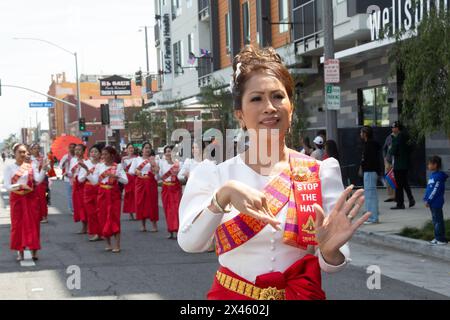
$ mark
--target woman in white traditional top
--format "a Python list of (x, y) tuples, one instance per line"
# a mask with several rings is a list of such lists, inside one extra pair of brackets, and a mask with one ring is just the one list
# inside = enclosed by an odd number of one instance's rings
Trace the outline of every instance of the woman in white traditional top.
[[(40, 218), (41, 223), (49, 223), (47, 218), (48, 214), (47, 194), (48, 184), (48, 179), (46, 175), (43, 181), (36, 186), (36, 192), (38, 207), (40, 213), (41, 219)], [(31, 155), (31, 160), (35, 166), (41, 170), (43, 166), (44, 161), (44, 157), (40, 155), (40, 145), (37, 143), (32, 144), (30, 149)]]
[[(112, 146), (107, 146), (102, 149), (102, 157), (103, 163), (99, 163), (93, 173), (92, 182), (94, 184), (99, 184), (97, 203), (98, 209), (98, 216), (102, 237), (106, 238), (108, 246), (104, 249), (107, 251), (111, 251), (114, 253), (120, 253), (120, 237), (121, 227), (120, 223), (121, 209), (121, 191), (118, 183), (127, 184), (128, 180), (125, 172), (121, 164), (114, 163), (117, 152)], [(112, 247), (111, 238), (113, 235), (116, 241), (114, 248)]]
[(192, 152), (193, 158), (188, 158), (184, 161), (178, 174), (178, 180), (183, 181), (187, 181), (189, 177), (189, 176), (194, 170), (202, 161), (203, 159), (202, 150), (200, 147), (198, 142), (194, 142), (192, 145)]
[(132, 143), (127, 143), (126, 149), (127, 155), (122, 158), (122, 165), (127, 175), (128, 180), (128, 184), (124, 187), (123, 214), (130, 214), (130, 220), (134, 220), (134, 213), (136, 212), (135, 199), (135, 178), (133, 175), (129, 174), (129, 170), (133, 162), (137, 158), (136, 151)]
[(89, 150), (89, 160), (79, 162), (80, 168), (78, 175), (78, 180), (85, 183), (84, 188), (84, 206), (87, 214), (88, 234), (90, 236), (89, 241), (96, 241), (101, 240), (101, 231), (98, 216), (97, 198), (98, 196), (98, 185), (94, 183), (93, 173), (100, 162), (101, 154), (101, 149), (99, 145), (94, 145)]
[(135, 195), (136, 219), (141, 221), (142, 224), (141, 229), (142, 232), (146, 232), (146, 220), (149, 219), (152, 224), (151, 232), (157, 232), (157, 222), (159, 218), (158, 191), (157, 175), (159, 171), (159, 167), (150, 143), (149, 142), (145, 142), (142, 147), (142, 157), (135, 158), (127, 172), (135, 178)]
[(18, 252), (17, 260), (23, 260), (24, 256), (24, 250), (28, 249), (32, 251), (32, 260), (38, 260), (37, 251), (41, 249), (40, 238), (40, 224), (41, 216), (37, 204), (36, 185), (42, 182), (49, 167), (45, 160), (41, 169), (34, 163), (30, 163), (26, 161), (28, 150), (24, 144), (16, 144), (13, 148), (13, 152), (15, 156), (15, 162), (5, 167), (4, 172), (4, 186), (10, 195), (11, 230), (10, 245), (10, 249)]
[[(352, 187), (344, 191), (338, 162), (332, 158), (320, 163), (285, 146), (285, 135), (290, 130), (293, 113), (294, 82), (279, 56), (273, 48), (259, 49), (247, 46), (234, 58), (232, 89), (235, 114), (242, 128), (250, 133), (249, 150), (217, 166), (205, 160), (194, 172), (188, 181), (180, 207), (180, 229), (178, 242), (186, 252), (201, 252), (207, 249), (215, 236), (217, 252), (221, 266), (214, 279), (213, 285), (208, 295), (208, 299), (326, 299), (321, 287), (321, 269), (327, 272), (334, 272), (342, 269), (348, 261), (349, 251), (346, 244), (356, 230), (371, 214), (366, 214), (352, 224), (352, 220), (363, 203), (362, 190), (358, 191), (348, 200)], [(266, 152), (272, 143), (279, 145), (271, 154)]]
[(81, 164), (83, 163), (86, 146), (82, 144), (78, 144), (75, 148), (75, 156), (71, 159), (70, 164), (69, 170), (71, 178), (72, 190), (72, 200), (74, 212), (73, 219), (75, 223), (81, 222), (82, 226), (81, 230), (76, 234), (87, 234), (87, 229), (88, 221), (87, 214), (84, 201), (84, 191), (85, 181), (80, 181), (78, 175), (81, 168)]
[(163, 183), (161, 196), (167, 224), (167, 229), (169, 233), (168, 239), (176, 239), (174, 234), (178, 232), (179, 224), (179, 217), (178, 215), (179, 205), (182, 195), (182, 188), (177, 176), (180, 169), (180, 164), (178, 160), (172, 160), (172, 147), (167, 145), (164, 149), (164, 159), (160, 160), (159, 164), (160, 168), (160, 172), (159, 174)]

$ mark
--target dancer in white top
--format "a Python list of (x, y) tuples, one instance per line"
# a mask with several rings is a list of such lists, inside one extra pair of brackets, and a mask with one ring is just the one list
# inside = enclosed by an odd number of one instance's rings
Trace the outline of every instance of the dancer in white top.
[(66, 154), (60, 159), (59, 166), (62, 171), (62, 179), (64, 180), (65, 177), (67, 177), (66, 182), (66, 192), (68, 204), (68, 208), (71, 214), (72, 213), (73, 214), (72, 192), (71, 176), (70, 169), (70, 163), (72, 159), (75, 155), (75, 149), (76, 145), (75, 143), (71, 143), (68, 147), (68, 153)]
[[(43, 181), (36, 186), (36, 192), (39, 212), (41, 217), (40, 219), (41, 223), (48, 223), (48, 218), (47, 220), (48, 212), (47, 196), (48, 184), (48, 178), (49, 177), (45, 176)], [(44, 161), (44, 157), (40, 153), (40, 145), (37, 143), (32, 144), (30, 149), (31, 155), (31, 160), (35, 167), (39, 168), (40, 171), (43, 167)]]
[(81, 169), (84, 162), (84, 157), (86, 146), (82, 144), (80, 144), (75, 147), (75, 156), (71, 159), (69, 168), (72, 187), (72, 200), (74, 212), (73, 217), (75, 223), (82, 222), (82, 229), (76, 234), (87, 234), (87, 227), (88, 219), (84, 201), (84, 191), (85, 181), (79, 181), (79, 172)]
[(142, 224), (141, 229), (142, 232), (146, 232), (146, 220), (149, 219), (152, 224), (151, 232), (157, 232), (157, 222), (159, 218), (158, 191), (157, 175), (158, 175), (160, 169), (157, 160), (154, 155), (151, 144), (149, 142), (145, 142), (142, 147), (142, 157), (135, 158), (130, 167), (128, 173), (135, 178), (135, 197), (136, 219), (141, 221)]
[(40, 213), (36, 201), (36, 185), (43, 181), (49, 168), (48, 164), (45, 160), (40, 171), (35, 163), (26, 162), (28, 151), (26, 145), (22, 144), (17, 144), (13, 147), (13, 151), (15, 158), (15, 162), (6, 166), (4, 170), (4, 186), (10, 194), (11, 228), (10, 245), (10, 249), (18, 252), (17, 260), (24, 260), (24, 250), (28, 249), (32, 251), (32, 256), (33, 260), (38, 260), (37, 251), (41, 249), (40, 238)]
[[(208, 161), (203, 162), (193, 173), (186, 186), (180, 208), (180, 230), (178, 240), (181, 247), (187, 252), (201, 252), (206, 250), (215, 236), (217, 253), (221, 267), (217, 273), (207, 298), (211, 299), (326, 299), (321, 286), (321, 269), (330, 272), (341, 270), (349, 260), (349, 251), (346, 244), (358, 227), (369, 217), (369, 213), (352, 223), (364, 201), (362, 189), (358, 191), (346, 202), (352, 191), (352, 186), (344, 191), (338, 161), (331, 159), (321, 162), (287, 148), (284, 135), (290, 130), (293, 113), (294, 82), (279, 56), (273, 48), (259, 49), (247, 45), (236, 57), (233, 64), (234, 71), (232, 89), (235, 114), (242, 128), (249, 131), (249, 150), (217, 166)], [(269, 154), (271, 143), (278, 147)]]
[(134, 220), (134, 213), (136, 213), (135, 196), (135, 177), (128, 172), (133, 162), (137, 157), (136, 155), (136, 151), (132, 143), (128, 143), (126, 147), (127, 156), (122, 157), (122, 165), (126, 173), (127, 173), (128, 183), (124, 188), (124, 193), (123, 214), (130, 214), (130, 220)]
[(202, 162), (203, 158), (202, 151), (198, 142), (194, 142), (192, 145), (192, 152), (193, 158), (188, 158), (184, 161), (178, 174), (178, 179), (181, 181), (186, 181), (188, 180), (190, 175), (198, 165)]

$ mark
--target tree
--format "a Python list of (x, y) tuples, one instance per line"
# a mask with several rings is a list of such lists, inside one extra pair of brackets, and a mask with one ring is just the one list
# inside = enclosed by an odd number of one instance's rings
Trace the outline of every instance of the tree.
[(19, 142), (19, 138), (15, 135), (17, 134), (10, 134), (3, 142), (3, 148), (9, 152), (12, 152), (12, 148), (14, 145), (15, 144)]
[[(450, 138), (450, 80), (449, 76), (450, 70), (450, 15), (448, 10), (437, 10), (433, 6), (415, 30), (406, 32), (402, 31), (396, 34), (397, 41), (390, 54), (404, 79), (403, 86), (403, 95), (404, 103), (401, 114), (401, 119), (408, 127), (413, 137), (422, 138), (432, 133), (442, 131)], [(413, 4), (413, 8), (418, 7)]]

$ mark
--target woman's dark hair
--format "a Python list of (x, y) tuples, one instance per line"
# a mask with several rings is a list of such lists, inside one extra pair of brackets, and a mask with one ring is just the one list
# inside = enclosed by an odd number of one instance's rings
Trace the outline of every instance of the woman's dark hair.
[(91, 149), (96, 149), (101, 153), (102, 148), (101, 147), (100, 145), (96, 144), (92, 146), (89, 148), (89, 151), (93, 150)]
[(434, 164), (436, 165), (438, 170), (441, 170), (442, 168), (442, 161), (441, 157), (435, 155), (431, 157), (430, 157), (428, 161), (428, 163)]
[(106, 146), (101, 150), (103, 151), (107, 151), (111, 156), (116, 157), (117, 153), (116, 149), (114, 147), (110, 146)]
[(128, 149), (129, 146), (133, 146), (133, 148), (135, 148), (133, 144), (134, 143), (129, 142), (131, 143), (129, 143), (126, 145), (126, 149)]
[(339, 161), (339, 154), (337, 144), (334, 140), (326, 140), (324, 148), (325, 148), (325, 152), (331, 159), (331, 157), (334, 158)]
[(163, 152), (166, 153), (167, 149), (169, 149), (173, 150), (173, 146), (169, 145), (167, 146), (165, 146)]
[(368, 126), (364, 126), (361, 130), (361, 132), (363, 132), (366, 136), (368, 140), (372, 140), (373, 138), (373, 130), (372, 128)]
[(13, 147), (13, 153), (15, 154), (17, 150), (19, 147), (24, 146), (28, 151), (28, 146), (26, 144), (20, 143), (16, 143)]
[(152, 144), (149, 142), (147, 141), (143, 143), (142, 146), (141, 155), (142, 155), (144, 147), (147, 145), (151, 146), (150, 147), (150, 156), (155, 156), (156, 154), (152, 147)]
[(234, 110), (242, 110), (242, 98), (244, 94), (246, 82), (256, 73), (260, 73), (275, 77), (283, 84), (291, 102), (293, 101), (294, 87), (295, 89), (294, 81), (287, 68), (283, 63), (279, 54), (271, 47), (260, 49), (248, 44), (235, 57), (233, 61), (233, 72), (231, 88), (233, 101)]
[(310, 143), (310, 138), (307, 136), (305, 136), (301, 139), (303, 140), (303, 144), (307, 146), (308, 148), (312, 149), (311, 142)]

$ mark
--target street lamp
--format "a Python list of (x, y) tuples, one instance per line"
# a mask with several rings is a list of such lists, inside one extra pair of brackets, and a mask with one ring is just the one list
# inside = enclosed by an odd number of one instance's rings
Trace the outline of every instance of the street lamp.
[(82, 117), (81, 109), (80, 94), (80, 86), (78, 72), (78, 67), (77, 54), (76, 52), (72, 52), (56, 44), (49, 41), (37, 38), (23, 38), (15, 37), (14, 40), (30, 40), (43, 42), (58, 48), (74, 56), (75, 58), (75, 66), (76, 76), (77, 96), (77, 100), (78, 118)]
[(140, 33), (142, 30), (142, 28), (144, 28), (145, 34), (145, 38), (146, 54), (147, 71), (147, 75), (150, 71), (149, 70), (149, 60), (148, 47), (148, 43), (147, 30), (148, 26), (141, 26), (139, 30)]

